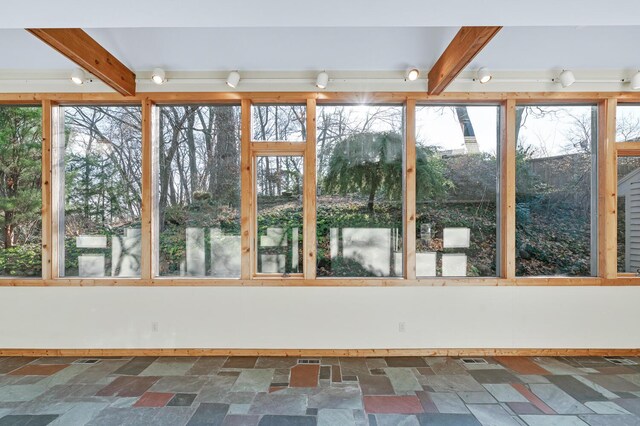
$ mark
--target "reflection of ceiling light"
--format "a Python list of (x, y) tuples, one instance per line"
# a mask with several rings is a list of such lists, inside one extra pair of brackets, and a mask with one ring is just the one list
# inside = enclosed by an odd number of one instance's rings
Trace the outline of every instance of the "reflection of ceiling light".
[(85, 77), (85, 72), (84, 70), (80, 68), (75, 68), (72, 72), (70, 77), (72, 82), (77, 85), (82, 85), (85, 81), (86, 75)]
[(411, 68), (407, 70), (405, 74), (405, 80), (414, 81), (418, 79), (420, 73), (418, 69), (416, 68)]
[(563, 70), (558, 77), (558, 79), (563, 88), (565, 88), (571, 86), (576, 80), (574, 75), (572, 71), (570, 70)]
[(327, 73), (323, 71), (324, 72), (321, 72), (317, 75), (316, 84), (315, 84), (317, 88), (321, 89), (325, 89), (328, 85), (329, 77)]
[(631, 79), (630, 81), (631, 89), (636, 90), (640, 90), (640, 71), (638, 71)]
[(231, 72), (230, 72), (226, 81), (227, 85), (232, 88), (236, 88), (240, 80), (240, 75), (237, 71), (233, 71)]
[(166, 79), (164, 70), (160, 68), (155, 68), (152, 73), (152, 77), (151, 78), (154, 83), (158, 85), (162, 85), (163, 84), (167, 81)]
[(477, 70), (477, 80), (481, 83), (483, 84), (488, 82), (491, 80), (492, 76), (487, 68), (483, 67)]

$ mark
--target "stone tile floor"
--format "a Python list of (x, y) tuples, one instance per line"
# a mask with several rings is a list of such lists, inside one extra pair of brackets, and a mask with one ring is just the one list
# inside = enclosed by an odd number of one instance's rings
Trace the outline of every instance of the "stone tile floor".
[(565, 357), (490, 357), (480, 358), (426, 357), (362, 358), (195, 357), (149, 357), (88, 359), (68, 358), (30, 358), (0, 357), (0, 425), (258, 425), (262, 426), (353, 425), (461, 425), (560, 425), (640, 425), (640, 358)]

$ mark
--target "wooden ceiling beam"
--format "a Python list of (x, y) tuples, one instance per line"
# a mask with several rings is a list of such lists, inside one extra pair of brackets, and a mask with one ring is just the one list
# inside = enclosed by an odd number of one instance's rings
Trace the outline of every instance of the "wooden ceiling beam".
[(503, 27), (497, 26), (487, 26), (483, 27), (467, 26), (460, 29), (428, 74), (428, 91), (429, 95), (440, 95), (458, 75), (489, 42), (499, 31)]
[(26, 30), (53, 48), (85, 70), (124, 96), (134, 96), (136, 91), (135, 74), (104, 48), (84, 31), (78, 28), (67, 28), (45, 29), (39, 28)]

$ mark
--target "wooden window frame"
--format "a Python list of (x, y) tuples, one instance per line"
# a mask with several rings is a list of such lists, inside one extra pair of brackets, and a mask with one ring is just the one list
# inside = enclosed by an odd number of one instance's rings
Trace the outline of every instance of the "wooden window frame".
[[(627, 103), (640, 103), (640, 93), (626, 92), (501, 92), (445, 93), (435, 96), (420, 92), (192, 92), (149, 92), (130, 96), (122, 96), (116, 93), (0, 93), (0, 105), (42, 105), (43, 140), (42, 149), (42, 195), (43, 199), (42, 252), (43, 271), (42, 278), (0, 277), (0, 286), (569, 286), (640, 286), (640, 278), (617, 272), (616, 252), (617, 156), (640, 155), (640, 144), (615, 144), (615, 127), (616, 105)], [(404, 275), (400, 278), (362, 278), (316, 279), (315, 201), (315, 112), (316, 106), (326, 103), (404, 104), (405, 108), (404, 237)], [(142, 212), (143, 258), (140, 278), (58, 278), (55, 265), (57, 228), (53, 222), (52, 177), (51, 150), (58, 106), (69, 105), (139, 105), (142, 109), (143, 169)], [(154, 158), (153, 147), (157, 145), (157, 106), (167, 104), (225, 104), (241, 104), (242, 115), (241, 132), (241, 279), (157, 277), (157, 262), (153, 256), (154, 246)], [(437, 103), (490, 103), (502, 105), (500, 159), (500, 197), (499, 276), (494, 278), (415, 278), (415, 133), (415, 109), (416, 103)], [(598, 276), (581, 278), (563, 277), (515, 277), (515, 106), (536, 103), (553, 104), (588, 103), (597, 104), (599, 109), (598, 208)], [(296, 143), (304, 146), (305, 170), (303, 203), (305, 227), (303, 231), (304, 275), (296, 278), (274, 278), (251, 275), (254, 231), (250, 213), (254, 207), (253, 192), (247, 193), (252, 183), (251, 165), (252, 151), (250, 116), (252, 104), (307, 103), (307, 143)], [(263, 149), (271, 149), (273, 144), (259, 141)], [(299, 149), (280, 145), (280, 150)]]

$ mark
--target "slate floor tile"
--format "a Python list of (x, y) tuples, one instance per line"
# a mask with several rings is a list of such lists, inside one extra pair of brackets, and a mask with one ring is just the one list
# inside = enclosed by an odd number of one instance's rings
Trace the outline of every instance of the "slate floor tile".
[(572, 376), (564, 375), (559, 376), (549, 376), (548, 378), (550, 382), (554, 384), (580, 402), (593, 401), (606, 401), (607, 399), (600, 393), (582, 383)]
[(132, 407), (157, 407), (155, 408), (163, 407), (176, 395), (169, 393), (147, 392), (139, 398), (139, 400)]
[(19, 368), (10, 372), (9, 375), (20, 375), (25, 376), (29, 375), (42, 376), (49, 376), (54, 374), (68, 367), (68, 365), (64, 364), (60, 365), (52, 364), (30, 364)]
[(259, 393), (255, 396), (248, 414), (262, 414), (285, 415), (302, 415), (306, 414), (307, 403), (308, 399), (306, 395), (284, 395)]
[(227, 414), (229, 408), (229, 404), (211, 403), (201, 403), (192, 416), (186, 426), (215, 425), (222, 425), (224, 418)]
[(414, 414), (423, 412), (422, 405), (418, 397), (414, 396), (364, 396), (364, 405), (366, 413)]
[(223, 426), (257, 426), (260, 420), (260, 416), (256, 415), (246, 415), (232, 414), (228, 414), (225, 418), (223, 422)]
[(455, 414), (468, 414), (469, 412), (466, 406), (456, 393), (448, 393), (428, 392), (429, 396), (436, 406), (440, 413)]
[(308, 364), (299, 364), (291, 368), (291, 373), (289, 387), (314, 387), (318, 386), (318, 382), (320, 369), (320, 365)]
[(527, 425), (532, 426), (589, 426), (589, 425), (576, 416), (548, 415), (524, 415), (519, 417), (525, 421)]
[(530, 386), (531, 392), (541, 399), (547, 405), (553, 409), (557, 414), (585, 414), (592, 413), (590, 410), (568, 394), (553, 384), (533, 384), (528, 386)]
[(197, 394), (193, 393), (176, 393), (173, 397), (166, 405), (170, 407), (187, 406), (191, 406), (196, 398)]
[(472, 370), (468, 372), (476, 381), (482, 384), (498, 384), (519, 383), (520, 381), (515, 375), (505, 370)]
[(317, 414), (317, 426), (355, 426), (355, 421), (353, 413), (353, 410), (347, 409), (320, 409)]
[(481, 424), (474, 416), (465, 414), (445, 414), (437, 413), (433, 414), (429, 413), (415, 415), (420, 425), (425, 426), (482, 426)]
[(258, 424), (260, 426), (314, 426), (318, 423), (315, 416), (302, 416), (280, 415), (264, 415), (260, 420)]
[(495, 360), (506, 367), (510, 370), (518, 374), (527, 375), (546, 375), (551, 374), (528, 357), (512, 357), (506, 356), (504, 357), (495, 357)]
[(157, 357), (136, 357), (131, 360), (113, 372), (113, 374), (124, 375), (137, 375), (139, 374), (155, 361), (157, 360)]
[(536, 406), (529, 402), (510, 402), (506, 404), (515, 414), (522, 415), (535, 415), (544, 414)]
[(229, 357), (223, 365), (222, 368), (254, 368), (258, 359), (257, 357)]
[(580, 415), (579, 417), (591, 426), (640, 426), (640, 418), (632, 415)]
[(362, 375), (359, 379), (360, 386), (364, 395), (390, 395), (394, 393), (394, 389), (389, 378), (387, 376), (367, 375)]
[(96, 396), (110, 396), (127, 397), (142, 396), (154, 383), (158, 381), (159, 377), (120, 376), (96, 393)]
[(0, 426), (44, 426), (50, 424), (58, 418), (58, 415), (8, 415), (0, 418)]
[(471, 412), (483, 426), (519, 426), (519, 423), (513, 418), (498, 404), (469, 404), (468, 407)]
[(389, 357), (385, 359), (386, 363), (388, 367), (427, 367), (428, 365), (425, 360), (421, 357)]
[(420, 426), (420, 423), (415, 415), (384, 414), (376, 414), (375, 417), (377, 426)]

